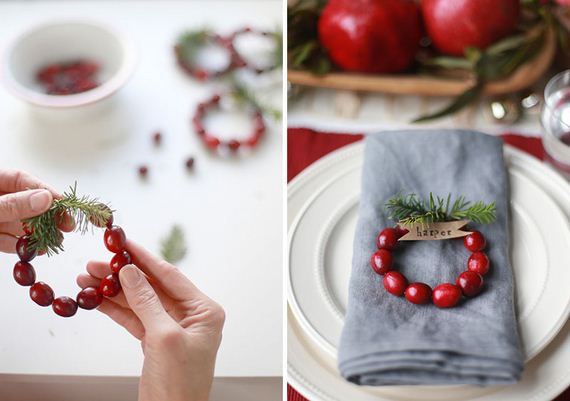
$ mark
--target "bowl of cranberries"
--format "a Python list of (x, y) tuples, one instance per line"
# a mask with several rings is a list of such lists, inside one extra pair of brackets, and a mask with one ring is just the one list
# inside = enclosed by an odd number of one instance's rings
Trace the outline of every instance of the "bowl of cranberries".
[(135, 54), (134, 47), (128, 39), (113, 29), (95, 22), (77, 21), (57, 21), (34, 26), (17, 36), (8, 47), (3, 58), (3, 78), (8, 89), (16, 96), (36, 106), (54, 108), (70, 108), (92, 104), (108, 98), (123, 86), (132, 74), (135, 64)]

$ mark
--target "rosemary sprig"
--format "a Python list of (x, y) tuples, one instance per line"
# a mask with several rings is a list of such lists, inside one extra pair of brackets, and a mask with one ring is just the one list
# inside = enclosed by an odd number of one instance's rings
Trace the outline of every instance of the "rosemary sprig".
[(210, 39), (212, 34), (211, 30), (207, 29), (201, 29), (203, 30), (190, 31), (183, 33), (179, 38), (175, 47), (176, 51), (182, 59), (189, 63), (191, 63), (196, 57), (198, 52), (203, 46), (207, 44)]
[(31, 230), (30, 239), (30, 247), (39, 251), (45, 251), (48, 256), (58, 253), (63, 250), (63, 237), (61, 232), (57, 227), (57, 223), (63, 221), (66, 213), (75, 221), (75, 231), (85, 234), (88, 230), (90, 225), (100, 227), (104, 227), (107, 221), (111, 218), (113, 211), (109, 206), (99, 201), (98, 199), (87, 196), (81, 196), (77, 195), (77, 183), (70, 187), (69, 192), (64, 192), (61, 198), (54, 200), (50, 209), (42, 214), (22, 221)]
[(487, 204), (482, 201), (478, 201), (472, 204), (471, 202), (466, 200), (464, 196), (458, 196), (453, 201), (451, 192), (446, 198), (435, 196), (430, 191), (427, 203), (414, 194), (404, 195), (399, 194), (388, 200), (386, 204), (386, 208), (389, 213), (389, 217), (403, 225), (419, 224), (429, 224), (435, 222), (441, 222), (467, 219), (476, 223), (485, 224), (492, 223), (496, 217), (496, 212), (495, 201)]
[(163, 259), (170, 263), (176, 263), (183, 259), (186, 254), (187, 250), (185, 242), (185, 236), (183, 231), (181, 227), (177, 225), (174, 225), (171, 230), (169, 234), (161, 241), (161, 255)]

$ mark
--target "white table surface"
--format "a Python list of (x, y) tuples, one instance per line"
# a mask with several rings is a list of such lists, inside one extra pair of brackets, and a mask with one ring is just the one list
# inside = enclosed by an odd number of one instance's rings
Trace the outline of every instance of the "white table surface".
[[(229, 377), (280, 376), (282, 372), (282, 149), (281, 122), (273, 123), (258, 151), (242, 160), (226, 160), (209, 156), (189, 126), (190, 112), (196, 103), (210, 94), (208, 86), (199, 84), (180, 73), (173, 60), (172, 47), (175, 38), (183, 29), (207, 26), (227, 31), (246, 25), (271, 28), (282, 25), (282, 6), (280, 1), (206, 1), (0, 2), (0, 47), (4, 47), (12, 35), (33, 24), (57, 17), (78, 17), (101, 21), (120, 28), (132, 38), (138, 48), (139, 60), (133, 79), (119, 93), (111, 112), (80, 121), (47, 121), (36, 117), (27, 106), (0, 87), (0, 168), (15, 168), (28, 170), (62, 191), (77, 180), (79, 192), (95, 195), (111, 203), (116, 210), (116, 222), (122, 226), (129, 237), (158, 253), (160, 238), (168, 232), (173, 223), (183, 224), (188, 239), (189, 254), (179, 266), (201, 289), (225, 307), (227, 320), (215, 375)], [(2, 302), (0, 340), (0, 373), (22, 375), (137, 376), (143, 363), (140, 345), (126, 331), (98, 312), (81, 310), (71, 319), (58, 318), (50, 309), (38, 307), (29, 299), (26, 288), (18, 286), (11, 277), (15, 256), (0, 255), (0, 298)], [(89, 259), (108, 260), (111, 255), (103, 248), (101, 231), (94, 236), (67, 235), (65, 243), (67, 252), (51, 259), (36, 259), (38, 278), (51, 284), (59, 295), (78, 293), (75, 278)], [(146, 184), (137, 179), (136, 167), (144, 162), (150, 167), (150, 178)], [(159, 150), (152, 146), (151, 133), (158, 129), (164, 133), (164, 144)], [(184, 169), (185, 157), (196, 155), (196, 172), (189, 176)], [(276, 89), (272, 97), (281, 100), (281, 91)]]
[(328, 89), (315, 89), (307, 88), (298, 96), (289, 102), (288, 113), (288, 127), (302, 127), (329, 132), (354, 133), (373, 133), (385, 130), (431, 128), (461, 128), (478, 130), (491, 134), (499, 134), (511, 130), (523, 135), (534, 136), (541, 136), (541, 128), (537, 114), (530, 114), (513, 124), (497, 124), (490, 121), (484, 112), (485, 103), (481, 102), (465, 109), (453, 115), (426, 123), (418, 124), (410, 123), (413, 119), (429, 112), (433, 112), (448, 104), (451, 98), (439, 97), (401, 96), (374, 93), (360, 93), (349, 91), (339, 91)]

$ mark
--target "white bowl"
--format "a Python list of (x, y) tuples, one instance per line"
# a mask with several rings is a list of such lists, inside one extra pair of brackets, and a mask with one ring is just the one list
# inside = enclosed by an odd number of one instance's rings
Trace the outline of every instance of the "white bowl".
[[(33, 27), (18, 36), (7, 48), (3, 62), (3, 80), (10, 91), (18, 97), (34, 105), (52, 108), (70, 108), (92, 104), (109, 97), (125, 84), (134, 71), (136, 57), (134, 47), (129, 40), (117, 32), (98, 23), (82, 21), (56, 21)], [(100, 70), (98, 76), (100, 85), (92, 90), (72, 95), (50, 95), (42, 92), (42, 88), (36, 79), (37, 72), (47, 64), (78, 60), (79, 59), (91, 60), (99, 64)]]

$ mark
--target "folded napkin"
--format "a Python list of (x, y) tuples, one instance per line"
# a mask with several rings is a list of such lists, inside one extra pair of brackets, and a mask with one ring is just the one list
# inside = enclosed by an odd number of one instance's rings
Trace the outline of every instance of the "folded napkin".
[[(509, 258), (508, 205), (508, 184), (501, 140), (478, 132), (454, 130), (392, 132), (366, 137), (359, 215), (354, 241), (353, 264), (349, 287), (348, 309), (339, 349), (339, 368), (342, 376), (352, 382), (363, 385), (428, 384), (466, 384), (485, 385), (513, 383), (519, 379), (523, 365), (514, 307), (514, 282)], [(482, 231), (487, 240), (486, 252), (491, 262), (491, 269), (485, 277), (485, 286), (483, 292), (453, 308), (440, 309), (432, 305), (413, 305), (404, 298), (391, 295), (383, 288), (382, 277), (373, 272), (369, 264), (370, 257), (376, 249), (375, 240), (380, 229), (396, 224), (389, 220), (384, 207), (387, 200), (397, 193), (414, 193), (423, 198), (427, 197), (430, 191), (440, 196), (461, 195), (472, 201), (496, 202), (497, 220), (492, 224), (480, 226), (471, 223), (469, 227)], [(412, 282), (421, 281), (433, 286), (446, 282), (454, 282), (459, 273), (465, 270), (470, 253), (463, 247), (462, 239), (438, 241), (417, 241), (404, 244), (405, 251), (396, 251), (395, 267)]]

